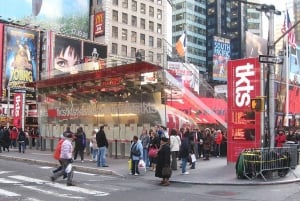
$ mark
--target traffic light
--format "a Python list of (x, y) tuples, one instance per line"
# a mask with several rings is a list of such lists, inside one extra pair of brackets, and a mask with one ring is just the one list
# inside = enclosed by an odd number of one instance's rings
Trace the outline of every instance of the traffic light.
[(256, 111), (263, 112), (264, 110), (265, 105), (264, 100), (264, 98), (262, 97), (258, 97), (260, 98), (255, 98), (251, 99), (251, 109)]

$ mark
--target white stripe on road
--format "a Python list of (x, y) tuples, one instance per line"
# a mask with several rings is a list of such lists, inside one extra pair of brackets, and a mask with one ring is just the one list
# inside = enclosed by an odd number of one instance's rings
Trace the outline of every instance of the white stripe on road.
[(18, 184), (22, 182), (19, 181), (11, 180), (3, 178), (0, 178), (0, 184)]
[(44, 166), (39, 168), (44, 169), (50, 169), (54, 167)]
[(0, 174), (4, 174), (9, 173), (12, 171), (0, 171)]
[(41, 180), (28, 177), (19, 175), (15, 175), (17, 176), (8, 176), (10, 177), (19, 180), (27, 182), (33, 182), (39, 184), (45, 184), (50, 186), (53, 187), (65, 190), (74, 191), (79, 193), (83, 193), (91, 195), (100, 196), (106, 196), (110, 194), (105, 192), (100, 191), (92, 190), (79, 187), (75, 186), (67, 186), (62, 184), (49, 182), (50, 181)]
[(69, 194), (60, 194), (56, 192), (48, 190), (43, 190), (37, 187), (33, 186), (23, 186), (21, 187), (29, 189), (31, 190), (38, 191), (38, 192), (50, 195), (53, 195), (58, 197), (67, 198), (75, 199), (79, 200), (80, 199), (84, 199), (84, 197), (74, 196), (73, 196)]
[(83, 172), (74, 171), (74, 173), (79, 174), (81, 174), (91, 176), (95, 176), (97, 174)]
[(4, 195), (9, 197), (18, 196), (22, 196), (19, 194), (17, 194), (13, 192), (8, 191), (1, 189), (0, 190), (0, 195)]
[(25, 198), (25, 200), (23, 201), (41, 201), (41, 200), (34, 198)]

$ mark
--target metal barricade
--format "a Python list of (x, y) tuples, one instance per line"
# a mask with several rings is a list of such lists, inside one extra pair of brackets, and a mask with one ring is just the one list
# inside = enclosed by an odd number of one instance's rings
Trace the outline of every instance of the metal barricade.
[(295, 148), (285, 147), (280, 148), (276, 147), (277, 148), (267, 148), (251, 149), (247, 149), (242, 152), (243, 164), (243, 176), (251, 180), (256, 178), (260, 175), (266, 182), (268, 178), (276, 176), (283, 177), (287, 175), (291, 171), (295, 177), (297, 177), (293, 171), (291, 170), (294, 165), (292, 162), (297, 160), (297, 154), (294, 154), (295, 150), (293, 149)]

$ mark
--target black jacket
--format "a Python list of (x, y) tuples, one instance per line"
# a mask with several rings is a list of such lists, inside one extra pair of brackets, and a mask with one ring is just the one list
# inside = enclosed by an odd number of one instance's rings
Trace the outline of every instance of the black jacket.
[(100, 147), (104, 147), (104, 146), (108, 147), (108, 143), (104, 130), (99, 130), (96, 135), (97, 146)]

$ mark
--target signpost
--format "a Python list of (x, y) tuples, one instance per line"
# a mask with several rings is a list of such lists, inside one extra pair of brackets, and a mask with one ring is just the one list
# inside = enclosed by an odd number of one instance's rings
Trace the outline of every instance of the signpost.
[(275, 56), (263, 55), (259, 55), (259, 61), (260, 63), (275, 64), (282, 64), (283, 62), (284, 61), (280, 58)]

